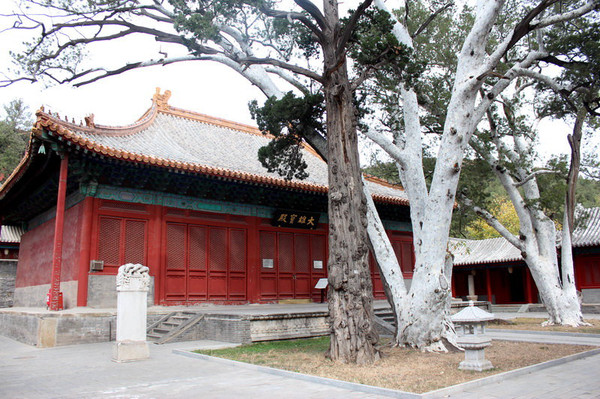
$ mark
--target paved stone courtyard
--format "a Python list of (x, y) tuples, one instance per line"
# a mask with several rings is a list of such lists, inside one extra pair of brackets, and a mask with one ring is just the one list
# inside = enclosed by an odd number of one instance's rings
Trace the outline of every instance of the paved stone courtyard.
[[(38, 349), (0, 336), (0, 398), (139, 398), (272, 398), (375, 398), (392, 397), (403, 398), (436, 397), (473, 399), (492, 398), (600, 398), (600, 354), (477, 387), (466, 385), (458, 391), (439, 391), (435, 393), (421, 395), (390, 392), (386, 394), (357, 391), (352, 386), (346, 387), (326, 385), (310, 378), (306, 380), (271, 374), (230, 363), (210, 361), (183, 356), (173, 352), (178, 349), (205, 347), (220, 344), (213, 341), (189, 342), (161, 345), (151, 345), (151, 359), (130, 363), (116, 363), (111, 361), (111, 342)], [(600, 347), (600, 336), (586, 338)], [(555, 336), (554, 340), (570, 340), (569, 336)], [(548, 336), (537, 336), (539, 340), (548, 340)]]

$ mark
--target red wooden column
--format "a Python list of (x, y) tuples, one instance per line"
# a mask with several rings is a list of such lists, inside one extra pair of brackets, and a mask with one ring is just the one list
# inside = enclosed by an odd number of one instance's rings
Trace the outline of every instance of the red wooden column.
[(154, 304), (158, 305), (163, 298), (164, 300), (164, 294), (161, 290), (165, 283), (163, 270), (161, 270), (163, 252), (166, 252), (166, 247), (162, 247), (162, 239), (161, 234), (163, 222), (163, 207), (156, 205), (151, 205), (150, 210), (151, 214), (149, 223), (148, 250), (148, 256), (147, 265), (150, 269), (150, 275), (154, 277)]
[(454, 272), (453, 270), (451, 277), (451, 294), (452, 298), (455, 298), (456, 296), (455, 283), (456, 277)]
[(60, 169), (58, 192), (53, 249), (53, 258), (51, 279), (50, 298), (50, 304), (49, 309), (55, 311), (60, 310), (59, 301), (61, 274), (63, 237), (66, 191), (68, 167), (68, 153), (65, 152), (61, 160)]
[(492, 303), (492, 296), (493, 298), (491, 283), (491, 273), (489, 268), (486, 268), (486, 286), (487, 292), (488, 302)]
[(247, 298), (250, 303), (258, 303), (260, 300), (260, 271), (261, 269), (259, 227), (260, 221), (259, 217), (247, 217), (246, 219), (248, 224), (247, 249), (247, 272), (246, 276), (247, 282)]
[(532, 277), (530, 273), (529, 269), (527, 266), (525, 276), (526, 274), (526, 297), (527, 303), (534, 303), (532, 286), (533, 280), (532, 282)]
[(79, 265), (78, 282), (77, 306), (82, 307), (87, 306), (88, 288), (88, 281), (91, 247), (91, 242), (93, 219), (93, 203), (94, 199), (91, 197), (85, 197), (83, 201), (82, 211), (80, 243)]

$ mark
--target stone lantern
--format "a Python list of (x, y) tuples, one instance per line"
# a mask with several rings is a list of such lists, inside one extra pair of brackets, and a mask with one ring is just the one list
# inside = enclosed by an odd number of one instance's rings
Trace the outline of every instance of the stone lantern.
[(473, 301), (470, 301), (470, 305), (454, 315), (451, 318), (455, 325), (457, 330), (457, 342), (459, 346), (465, 350), (465, 360), (459, 364), (459, 369), (464, 370), (483, 371), (493, 368), (491, 362), (485, 359), (484, 349), (491, 344), (491, 339), (485, 335), (485, 326), (487, 322), (494, 319), (494, 315), (479, 308), (474, 306)]

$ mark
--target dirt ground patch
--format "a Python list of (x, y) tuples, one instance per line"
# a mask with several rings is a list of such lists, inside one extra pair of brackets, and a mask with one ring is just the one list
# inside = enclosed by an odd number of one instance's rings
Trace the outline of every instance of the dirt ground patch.
[(581, 333), (600, 334), (600, 320), (594, 319), (585, 320), (590, 326), (573, 327), (563, 326), (544, 326), (540, 325), (546, 320), (539, 318), (527, 318), (523, 317), (505, 321), (497, 320), (488, 324), (488, 328), (501, 329), (528, 330), (539, 331), (567, 332), (576, 333)]
[(382, 359), (374, 365), (367, 366), (345, 365), (333, 362), (325, 358), (324, 354), (329, 344), (328, 337), (321, 338), (254, 344), (231, 349), (207, 351), (197, 351), (205, 354), (307, 374), (416, 393), (422, 393), (503, 372), (539, 363), (592, 349), (587, 346), (563, 345), (493, 341), (492, 346), (486, 349), (486, 358), (492, 362), (494, 369), (484, 372), (458, 371), (458, 365), (464, 358), (464, 353), (434, 354), (408, 349), (381, 347)]

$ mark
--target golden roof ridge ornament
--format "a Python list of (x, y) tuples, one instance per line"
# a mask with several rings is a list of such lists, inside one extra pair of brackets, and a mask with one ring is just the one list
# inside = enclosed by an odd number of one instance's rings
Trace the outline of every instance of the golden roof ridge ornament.
[(158, 109), (158, 110), (162, 110), (165, 111), (169, 110), (169, 106), (168, 101), (171, 96), (171, 92), (170, 90), (166, 90), (163, 94), (160, 94), (161, 89), (158, 86), (153, 97), (153, 101), (156, 105)]
[(85, 117), (84, 118), (85, 123), (87, 127), (89, 127), (94, 128), (95, 126), (94, 117), (95, 117), (93, 113)]

